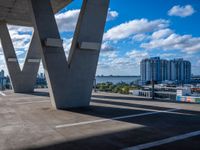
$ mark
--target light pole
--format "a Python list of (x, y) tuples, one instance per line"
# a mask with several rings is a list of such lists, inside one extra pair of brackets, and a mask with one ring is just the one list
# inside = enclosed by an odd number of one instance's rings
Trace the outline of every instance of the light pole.
[(155, 84), (154, 81), (154, 60), (151, 61), (151, 65), (152, 69), (151, 67), (152, 71), (152, 82), (151, 80), (152, 88), (152, 100), (154, 100), (155, 96), (154, 91), (155, 93), (154, 84)]

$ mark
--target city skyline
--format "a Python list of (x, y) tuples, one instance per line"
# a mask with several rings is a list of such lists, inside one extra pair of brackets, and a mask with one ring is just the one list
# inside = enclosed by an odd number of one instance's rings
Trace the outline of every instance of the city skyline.
[[(184, 58), (186, 60), (191, 61), (192, 67), (192, 73), (195, 75), (200, 74), (200, 59), (199, 61), (200, 53), (200, 33), (197, 29), (200, 23), (196, 21), (200, 16), (199, 10), (200, 10), (199, 6), (200, 2), (196, 0), (188, 1), (190, 0), (184, 0), (168, 1), (168, 3), (164, 3), (160, 0), (155, 3), (150, 2), (146, 0), (137, 0), (133, 2), (129, 0), (122, 6), (119, 0), (115, 2), (111, 0), (111, 3), (108, 15), (105, 31), (104, 38), (97, 71), (97, 75), (140, 75), (140, 68), (139, 64), (142, 59), (150, 57), (155, 57), (159, 56), (162, 59)], [(81, 0), (76, 0), (71, 4), (56, 15), (56, 18), (60, 33), (64, 41), (64, 47), (67, 55), (69, 50), (77, 18), (79, 13), (79, 9), (81, 4)], [(21, 66), (23, 66), (24, 58), (30, 42), (32, 32), (32, 28), (23, 27), (9, 26), (10, 32), (19, 60)], [(0, 49), (0, 69), (6, 70), (5, 63), (2, 53)], [(42, 66), (40, 70), (42, 70)]]

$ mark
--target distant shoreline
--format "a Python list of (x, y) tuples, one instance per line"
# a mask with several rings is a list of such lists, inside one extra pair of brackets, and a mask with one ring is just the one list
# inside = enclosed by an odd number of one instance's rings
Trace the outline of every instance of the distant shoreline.
[(98, 75), (95, 77), (141, 77), (140, 75), (136, 76), (138, 75), (128, 76), (116, 75), (110, 75), (106, 76), (102, 75)]
[(139, 76), (97, 76), (95, 77), (96, 83), (103, 83), (112, 82), (113, 84), (122, 83), (122, 82), (125, 83), (129, 84), (133, 82), (138, 82), (136, 81), (140, 80), (141, 77)]

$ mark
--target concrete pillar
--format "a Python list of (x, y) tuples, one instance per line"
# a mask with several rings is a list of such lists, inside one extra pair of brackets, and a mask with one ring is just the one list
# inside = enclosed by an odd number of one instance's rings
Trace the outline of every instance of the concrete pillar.
[(22, 71), (20, 68), (17, 58), (12, 42), (7, 26), (5, 22), (3, 24), (1, 21), (0, 26), (0, 35), (3, 52), (4, 52), (5, 60), (10, 77), (12, 85), (14, 92), (19, 93), (29, 93), (34, 91), (34, 87), (36, 80), (37, 75), (40, 63), (41, 57), (40, 50), (38, 50), (42, 47), (39, 47), (38, 43), (37, 45), (38, 41), (37, 37), (34, 32), (29, 49), (27, 53), (27, 54), (24, 65)]
[(34, 26), (39, 36), (41, 42), (40, 43), (42, 47), (42, 56), (51, 99), (54, 108), (63, 109), (74, 107), (79, 107), (88, 106), (90, 101), (93, 83), (96, 71), (97, 64), (102, 41), (109, 3), (109, 0), (84, 0), (78, 21), (70, 52), (68, 62), (65, 56), (64, 51), (58, 30), (55, 20), (51, 5), (49, 0), (30, 0), (30, 9), (32, 12)]
[[(104, 33), (104, 29), (107, 16), (107, 13), (109, 5), (109, 0), (84, 0), (83, 3), (78, 21), (73, 40), (71, 50), (70, 50), (68, 62), (70, 67), (70, 76), (68, 81), (72, 86), (67, 89), (73, 89), (69, 94), (71, 99), (78, 100), (81, 105), (85, 106), (89, 105), (90, 100), (97, 67), (100, 50), (101, 49), (102, 39)], [(72, 103), (75, 101), (71, 101), (72, 105), (77, 105)]]

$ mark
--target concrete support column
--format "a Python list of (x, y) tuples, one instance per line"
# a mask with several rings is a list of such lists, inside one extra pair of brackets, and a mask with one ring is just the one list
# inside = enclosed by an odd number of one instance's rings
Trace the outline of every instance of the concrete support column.
[(78, 100), (81, 105), (85, 106), (89, 105), (90, 100), (94, 81), (95, 79), (96, 70), (103, 37), (105, 24), (109, 5), (109, 0), (84, 0), (82, 6), (79, 17), (77, 25), (72, 43), (72, 46), (69, 55), (69, 59), (68, 59), (70, 67), (70, 77), (68, 80), (71, 86), (72, 92), (70, 94), (70, 98), (74, 100)]
[[(52, 8), (49, 0), (29, 0), (30, 8), (32, 16), (33, 22), (34, 27), (37, 33), (40, 40), (39, 44), (42, 46), (41, 57), (42, 55), (44, 70), (45, 70), (45, 74), (48, 85), (51, 101), (54, 108), (60, 108), (68, 101), (66, 92), (67, 86), (69, 86), (67, 79), (69, 75), (68, 70), (68, 64), (66, 59), (65, 54), (60, 37)], [(58, 104), (61, 100), (64, 104)]]
[(51, 5), (50, 0), (29, 0), (30, 8), (32, 14), (34, 27), (38, 34), (42, 48), (42, 57), (43, 61), (51, 99), (54, 108), (63, 109), (74, 107), (81, 107), (89, 105), (92, 89), (92, 87), (96, 71), (97, 64), (102, 41), (109, 3), (109, 0), (84, 0), (77, 25), (71, 49), (69, 58), (67, 62), (62, 44)]
[(12, 42), (6, 23), (0, 23), (0, 35), (3, 52), (4, 52), (5, 60), (10, 77), (14, 92), (19, 93), (29, 93), (34, 91), (34, 86), (36, 81), (37, 73), (39, 68), (41, 56), (40, 52), (40, 48), (37, 44), (38, 42), (37, 37), (34, 33), (33, 35), (29, 49), (27, 53), (26, 59), (24, 65), (23, 70), (21, 70), (18, 62), (17, 58)]

